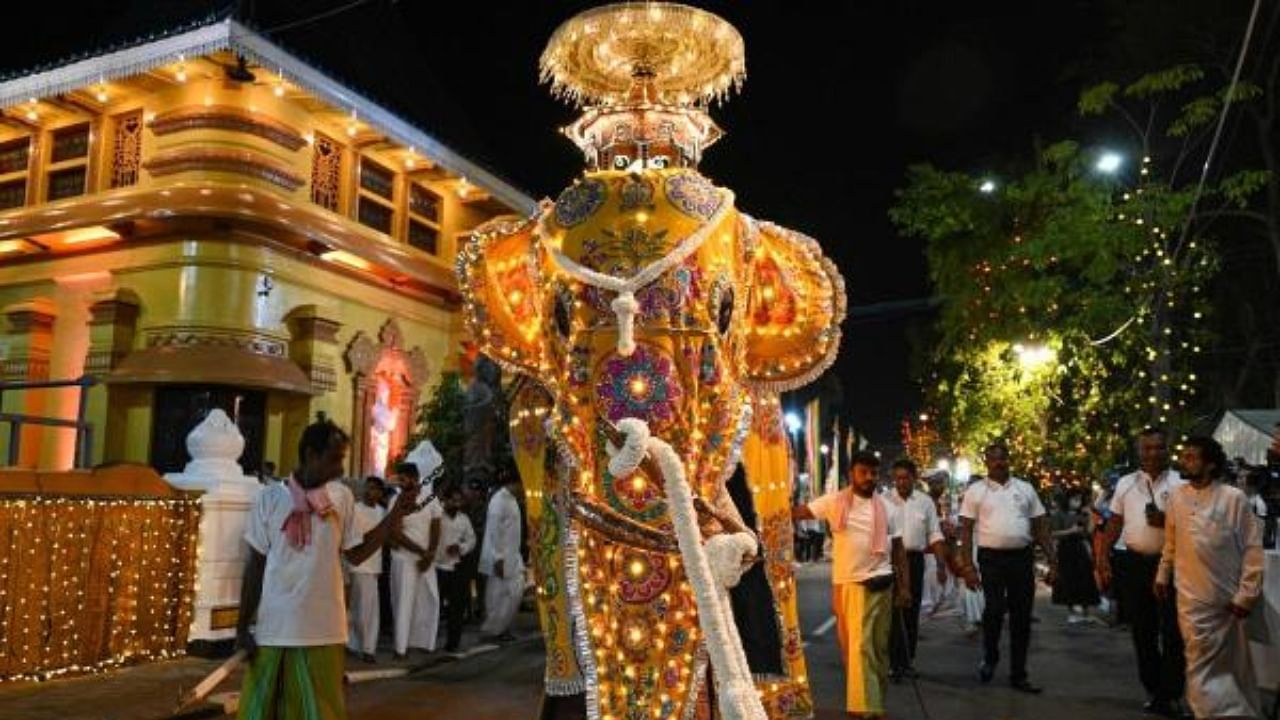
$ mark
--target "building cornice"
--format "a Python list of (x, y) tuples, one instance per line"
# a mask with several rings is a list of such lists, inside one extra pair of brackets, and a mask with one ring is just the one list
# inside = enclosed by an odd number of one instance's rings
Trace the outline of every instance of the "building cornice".
[(0, 82), (0, 109), (13, 107), (37, 99), (64, 94), (99, 83), (132, 77), (161, 66), (223, 50), (231, 50), (262, 66), (271, 68), (289, 81), (336, 108), (358, 114), (362, 121), (376, 128), (397, 143), (417, 149), (441, 167), (463, 178), (518, 213), (531, 215), (538, 205), (534, 199), (439, 140), (362, 95), (347, 87), (234, 20), (220, 19), (208, 24), (124, 49), (107, 52), (39, 72)]

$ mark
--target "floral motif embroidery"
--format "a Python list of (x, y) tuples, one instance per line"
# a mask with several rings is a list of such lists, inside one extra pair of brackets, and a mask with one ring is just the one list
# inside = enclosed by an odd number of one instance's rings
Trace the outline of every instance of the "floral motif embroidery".
[(627, 357), (613, 355), (604, 364), (602, 376), (596, 387), (598, 405), (609, 422), (616, 422), (625, 417), (635, 417), (645, 420), (653, 427), (661, 427), (674, 420), (676, 408), (682, 398), (683, 392), (670, 359), (652, 348), (640, 344), (633, 354)]
[(654, 202), (655, 188), (653, 183), (642, 175), (633, 174), (618, 180), (619, 185), (618, 192), (621, 199), (620, 210), (626, 212), (641, 209), (654, 209)]
[[(614, 552), (614, 562), (613, 575), (618, 578), (618, 593), (623, 602), (630, 604), (644, 604), (655, 600), (670, 584), (672, 577), (664, 557), (641, 552), (629, 552), (620, 548)], [(643, 627), (644, 633), (647, 640), (648, 628)]]
[(607, 501), (612, 508), (634, 519), (648, 522), (666, 516), (666, 506), (659, 483), (651, 481), (639, 472), (624, 478), (614, 478), (606, 470), (603, 484)]
[(607, 188), (604, 182), (598, 179), (585, 179), (565, 189), (555, 203), (555, 220), (561, 227), (570, 228), (582, 223), (597, 211), (605, 200)]
[(678, 209), (688, 215), (705, 220), (714, 215), (724, 201), (723, 197), (711, 182), (697, 173), (688, 172), (674, 175), (666, 179), (666, 198)]

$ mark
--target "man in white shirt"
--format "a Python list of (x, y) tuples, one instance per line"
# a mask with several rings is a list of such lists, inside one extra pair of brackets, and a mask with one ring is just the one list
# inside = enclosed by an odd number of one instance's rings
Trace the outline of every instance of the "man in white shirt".
[[(394, 655), (397, 660), (404, 660), (410, 647), (430, 652), (435, 649), (440, 609), (440, 596), (434, 564), (437, 550), (440, 544), (442, 507), (438, 499), (433, 498), (404, 516), (393, 534), (390, 589), (394, 622)], [(419, 488), (412, 482), (406, 482), (406, 488)], [(409, 476), (401, 475), (403, 483)]]
[(895, 487), (887, 496), (895, 510), (908, 570), (907, 575), (897, 579), (908, 585), (912, 600), (911, 606), (894, 611), (890, 637), (891, 659), (890, 679), (896, 682), (903, 677), (915, 677), (914, 661), (918, 639), (919, 617), (922, 602), (926, 551), (931, 552), (937, 562), (935, 573), (939, 586), (946, 581), (949, 558), (936, 507), (933, 498), (918, 489), (917, 467), (913, 461), (904, 458), (893, 462), (891, 472)]
[(1165, 542), (1166, 510), (1172, 493), (1185, 482), (1170, 466), (1166, 434), (1161, 429), (1147, 428), (1139, 434), (1137, 445), (1140, 469), (1119, 479), (1110, 502), (1111, 517), (1108, 521), (1103, 545), (1108, 550), (1122, 540), (1124, 549), (1116, 551), (1116, 561), (1120, 566), (1113, 569), (1109, 553), (1100, 553), (1096, 560), (1099, 576), (1105, 586), (1115, 582), (1119, 600), (1128, 617), (1141, 682), (1149, 696), (1143, 711), (1165, 715), (1174, 714), (1183, 694), (1185, 682), (1183, 641), (1178, 628), (1175, 598), (1160, 603), (1155, 594), (1154, 584)]
[(894, 575), (906, 577), (905, 560), (895, 513), (888, 500), (875, 492), (880, 459), (870, 452), (858, 451), (851, 457), (850, 486), (793, 508), (793, 519), (823, 518), (831, 528), (834, 547), (832, 566), (833, 601), (838, 637), (847, 673), (846, 710), (852, 717), (883, 718), (888, 676), (888, 644), (893, 606), (904, 607), (910, 604), (909, 587), (904, 583), (898, 587), (896, 597), (892, 596)]
[(519, 607), (524, 588), (524, 566), (520, 551), (522, 520), (517, 494), (520, 490), (519, 476), (513, 470), (507, 477), (507, 482), (493, 494), (488, 505), (479, 565), (480, 572), (488, 577), (485, 586), (485, 601), (486, 617), (481, 631), (501, 641), (513, 639), (508, 630)]
[(1251, 511), (1242, 491), (1220, 481), (1227, 460), (1221, 445), (1207, 437), (1191, 437), (1185, 442), (1180, 461), (1187, 482), (1172, 493), (1166, 513), (1165, 541), (1155, 586), (1156, 596), (1166, 598), (1176, 587), (1178, 619), (1185, 643), (1187, 700), (1197, 718), (1261, 718), (1262, 708), (1245, 625), (1262, 593), (1263, 561), (1261, 524)]
[(305, 428), (299, 446), (299, 465), (287, 481), (266, 486), (257, 494), (244, 530), (249, 552), (242, 588), (236, 642), (251, 659), (243, 683), (238, 716), (242, 720), (268, 720), (272, 718), (346, 718), (342, 684), (347, 626), (342, 587), (341, 559), (358, 565), (368, 559), (386, 540), (394, 523), (415, 500), (414, 492), (405, 492), (382, 521), (361, 536), (355, 523), (355, 500), (349, 489), (336, 479), (342, 474), (349, 441), (345, 432), (323, 419)]
[[(983, 627), (984, 655), (978, 671), (979, 679), (985, 683), (992, 679), (999, 657), (999, 644), (1005, 611), (1009, 614), (1011, 656), (1010, 684), (1015, 690), (1035, 694), (1043, 689), (1027, 680), (1026, 662), (1035, 589), (1033, 542), (1039, 544), (1047, 556), (1050, 568), (1047, 582), (1051, 585), (1057, 573), (1057, 557), (1049, 533), (1044, 507), (1035, 489), (1023, 480), (1010, 476), (1007, 447), (997, 443), (986, 448), (984, 455), (988, 478), (973, 484), (966, 490), (961, 507), (961, 545), (957, 554), (963, 569), (960, 574), (971, 589), (981, 588), (984, 595)], [(969, 562), (976, 529), (977, 564), (982, 578)]]
[[(348, 598), (349, 632), (348, 646), (352, 651), (361, 653), (362, 659), (368, 663), (374, 663), (380, 624), (380, 613), (378, 589), (378, 581), (382, 571), (383, 549), (379, 549), (372, 555), (360, 564), (347, 563), (349, 569), (350, 587)], [(371, 476), (365, 479), (362, 502), (355, 505), (354, 521), (358, 532), (362, 535), (376, 527), (386, 514), (382, 506), (385, 494), (385, 486), (381, 478)]]
[(443, 514), (440, 518), (440, 540), (435, 559), (436, 569), (445, 610), (447, 637), (445, 651), (454, 653), (459, 649), (465, 612), (468, 603), (469, 583), (459, 567), (461, 559), (475, 546), (476, 538), (469, 518), (463, 511), (463, 494), (460, 487), (450, 486), (442, 492)]

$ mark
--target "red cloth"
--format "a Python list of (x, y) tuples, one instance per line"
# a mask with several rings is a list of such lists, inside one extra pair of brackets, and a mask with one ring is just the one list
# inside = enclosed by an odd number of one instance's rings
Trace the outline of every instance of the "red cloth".
[[(887, 514), (883, 502), (873, 494), (871, 498), (872, 502), (872, 529), (871, 552), (881, 554), (888, 552), (888, 529)], [(848, 520), (848, 515), (852, 507), (854, 491), (851, 485), (840, 495), (840, 529), (846, 528)]]
[(304, 490), (294, 477), (290, 476), (286, 481), (286, 486), (292, 499), (293, 509), (287, 517), (282, 528), (291, 545), (300, 550), (310, 543), (311, 526), (310, 515), (315, 513), (323, 517), (333, 510), (332, 502), (324, 486)]

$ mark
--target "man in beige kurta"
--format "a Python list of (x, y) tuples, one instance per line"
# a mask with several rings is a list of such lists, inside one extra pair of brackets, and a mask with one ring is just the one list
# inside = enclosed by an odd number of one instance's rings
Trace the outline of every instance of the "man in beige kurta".
[(1186, 441), (1182, 455), (1182, 475), (1188, 482), (1172, 492), (1166, 516), (1165, 544), (1154, 588), (1158, 597), (1168, 597), (1171, 574), (1176, 587), (1179, 626), (1185, 643), (1187, 700), (1197, 718), (1261, 718), (1261, 702), (1249, 652), (1246, 622), (1261, 594), (1263, 568), (1262, 531), (1243, 492), (1220, 481), (1227, 461), (1222, 447), (1212, 439), (1195, 436)]

